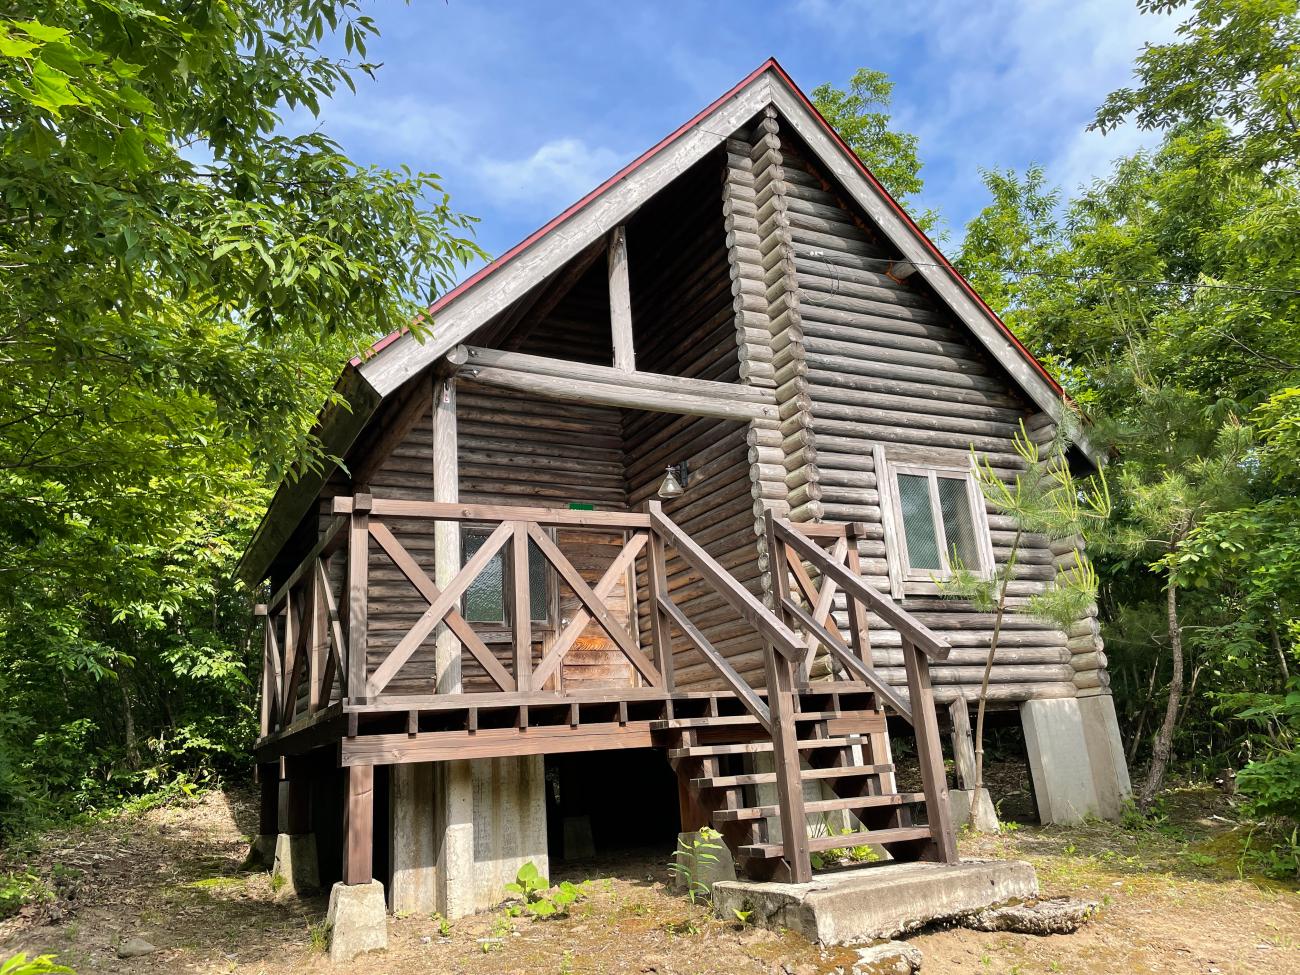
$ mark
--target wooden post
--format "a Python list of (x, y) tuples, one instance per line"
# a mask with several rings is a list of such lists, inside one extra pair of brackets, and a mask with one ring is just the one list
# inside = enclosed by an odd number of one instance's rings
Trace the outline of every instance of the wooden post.
[(321, 586), (321, 573), (313, 566), (306, 583), (309, 615), (308, 700), (308, 713), (314, 713), (329, 703), (324, 686), (325, 667), (329, 654), (330, 627), (324, 593)]
[(279, 711), (282, 725), (286, 727), (292, 724), (296, 709), (296, 700), (289, 700), (294, 683), (293, 676), (296, 672), (296, 652), (298, 641), (297, 595), (301, 591), (291, 586), (285, 594), (283, 605), (284, 623), (283, 645), (281, 649), (283, 664), (280, 670), (281, 676), (280, 686), (281, 696)]
[[(795, 719), (795, 664), (765, 640), (764, 650), (768, 705), (770, 712), (777, 791), (780, 810), (784, 856), (789, 866), (792, 883), (804, 883), (812, 880), (811, 865)], [(790, 597), (788, 568), (785, 545), (777, 543), (772, 511), (764, 511), (764, 527), (768, 543), (775, 599), (779, 607)]]
[(626, 228), (622, 224), (610, 232), (608, 240), (608, 284), (614, 368), (626, 372), (634, 372), (636, 368), (634, 351), (626, 238)]
[(649, 530), (647, 542), (647, 590), (650, 614), (652, 653), (655, 664), (663, 678), (664, 691), (672, 694), (675, 690), (675, 684), (671, 629), (660, 607), (660, 600), (668, 591), (666, 572), (666, 553), (663, 537), (653, 527)]
[(927, 658), (903, 635), (902, 648), (909, 692), (909, 701), (929, 824), (932, 836), (924, 858), (944, 862), (956, 862), (958, 858), (950, 813), (948, 791)]
[(367, 681), (368, 576), (369, 560), (369, 514), (373, 498), (367, 494), (359, 494), (354, 497), (349, 531), (347, 575), (348, 621), (347, 660), (349, 699), (352, 703), (364, 703), (368, 696)]
[[(845, 591), (851, 644), (856, 654), (867, 666), (871, 666), (871, 655), (868, 617), (866, 607), (849, 592)], [(861, 568), (859, 546), (859, 539), (865, 535), (865, 525), (861, 523), (852, 523), (846, 527), (848, 546), (846, 554), (846, 567), (856, 576), (861, 577)]]
[(514, 676), (518, 693), (528, 693), (532, 688), (531, 644), (532, 626), (530, 597), (528, 524), (524, 522), (514, 522), (511, 546), (511, 561), (513, 588), (511, 608), (514, 642)]
[(256, 604), (254, 608), (254, 615), (263, 619), (263, 669), (261, 690), (260, 725), (260, 735), (264, 737), (274, 730), (276, 710), (275, 693), (273, 647), (274, 643), (271, 631), (273, 620), (268, 614), (268, 607), (264, 604)]
[[(433, 501), (454, 503), (459, 500), (458, 432), (457, 425), (457, 389), (454, 374), (448, 373), (434, 376), (432, 427)], [(439, 624), (435, 631), (435, 689), (437, 693), (456, 693), (462, 690), (461, 658), (463, 646), (445, 622)], [(454, 578), (461, 566), (461, 531), (459, 523), (454, 521), (437, 521), (434, 528), (435, 550), (434, 581), (439, 588), (445, 588)]]
[(975, 756), (967, 702), (963, 697), (958, 697), (949, 704), (949, 712), (952, 724), (951, 737), (957, 783), (961, 789), (973, 789), (975, 781)]
[(344, 823), (343, 883), (350, 885), (368, 884), (373, 880), (373, 765), (354, 765), (346, 768)]

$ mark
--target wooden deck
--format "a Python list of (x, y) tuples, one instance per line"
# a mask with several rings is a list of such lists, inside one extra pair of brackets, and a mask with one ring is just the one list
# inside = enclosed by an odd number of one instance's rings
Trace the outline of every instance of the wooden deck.
[[(848, 810), (870, 829), (830, 845), (888, 845), (896, 857), (954, 860), (955, 854), (928, 664), (949, 652), (940, 639), (860, 578), (853, 525), (792, 525), (768, 514), (764, 525), (779, 611), (770, 610), (651, 502), (644, 514), (400, 501), (360, 496), (333, 500), (333, 519), (312, 550), (261, 611), (266, 615), (262, 732), (255, 751), (260, 764), (331, 747), (348, 773), (348, 876), (366, 875), (374, 766), (634, 748), (662, 748), (678, 775), (683, 830), (713, 824), (756, 875), (805, 880), (811, 876), (810, 853), (826, 844), (803, 828), (774, 833), (770, 820), (794, 824)], [(536, 646), (532, 625), (514, 626), (505, 655), (488, 646), (462, 614), (463, 595), (498, 553), (506, 553), (504, 586), (514, 619), (529, 620), (529, 552), (539, 553), (581, 604), (548, 645)], [(667, 585), (665, 566), (670, 549), (762, 639), (766, 658), (766, 686), (752, 687), (711, 643)], [(377, 546), (425, 601), (425, 610), (378, 655), (368, 654), (367, 605), (372, 546)], [(638, 686), (571, 690), (559, 681), (559, 667), (585, 630), (596, 624), (632, 665)], [(462, 565), (459, 547), (437, 550), (437, 569), (431, 577), (399, 538), (398, 527), (415, 519), (439, 524), (488, 526), (486, 540)], [(592, 586), (546, 532), (561, 525), (621, 532), (622, 549)], [(906, 700), (871, 667), (867, 610), (885, 619), (902, 636), (909, 682)], [(885, 709), (913, 726), (924, 792), (900, 795), (895, 788)], [(678, 691), (674, 681), (675, 646), (687, 648), (711, 667), (718, 690)], [(605, 601), (617, 583), (645, 593), (651, 610), (645, 631), (616, 617)], [(417, 659), (432, 665), (427, 693), (398, 693), (389, 689)], [(455, 684), (463, 654), (471, 656), (495, 687), (470, 693)], [(809, 664), (817, 651), (830, 654), (838, 680), (808, 682)], [(806, 804), (804, 782), (821, 781), (825, 798)], [(837, 623), (832, 609), (837, 592), (848, 606), (848, 626)]]

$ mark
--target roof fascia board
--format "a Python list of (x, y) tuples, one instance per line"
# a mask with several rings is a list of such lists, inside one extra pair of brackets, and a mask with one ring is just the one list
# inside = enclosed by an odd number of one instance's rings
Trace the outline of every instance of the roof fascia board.
[(780, 84), (772, 85), (772, 100), (778, 112), (900, 251), (997, 361), (1040, 409), (1053, 418), (1094, 463), (1100, 463), (1099, 457), (1085, 437), (1075, 414), (1066, 406), (1063, 392), (1047, 378), (1031, 355), (1008, 336), (1006, 328), (983, 304), (975, 300), (960, 276), (922, 232), (903, 215), (900, 207), (867, 171), (855, 155), (832, 136), (827, 123), (814, 114), (792, 83), (782, 76)]
[(569, 261), (588, 245), (628, 219), (657, 192), (721, 144), (772, 100), (772, 72), (764, 70), (666, 143), (615, 180), (520, 253), (510, 257), (508, 265), (458, 294), (454, 293), (443, 307), (435, 306), (432, 333), (422, 341), (406, 333), (358, 367), (362, 375), (381, 397), (386, 396), (468, 337), (485, 322)]

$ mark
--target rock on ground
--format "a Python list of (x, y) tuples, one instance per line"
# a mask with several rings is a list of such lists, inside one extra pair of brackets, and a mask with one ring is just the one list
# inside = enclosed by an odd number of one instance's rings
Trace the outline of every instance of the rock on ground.
[(154, 945), (139, 937), (133, 937), (120, 944), (116, 950), (117, 958), (126, 959), (136, 958), (154, 953), (158, 949)]
[(858, 949), (859, 959), (853, 966), (851, 975), (912, 975), (920, 970), (922, 962), (922, 954), (916, 947), (900, 941), (888, 941), (868, 948)]
[(1071, 934), (1088, 921), (1098, 907), (1098, 903), (1064, 898), (1058, 898), (1027, 903), (996, 906), (977, 913), (963, 922), (964, 926), (978, 930), (992, 932), (1006, 932), (1037, 935)]

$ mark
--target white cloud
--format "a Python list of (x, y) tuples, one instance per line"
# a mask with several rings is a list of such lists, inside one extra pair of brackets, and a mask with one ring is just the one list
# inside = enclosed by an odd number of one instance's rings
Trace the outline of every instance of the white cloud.
[(563, 137), (546, 142), (525, 158), (513, 159), (483, 158), (478, 167), (482, 191), (499, 204), (527, 207), (531, 210), (557, 211), (580, 198), (615, 172), (625, 159), (623, 154), (602, 146), (591, 147), (581, 138)]

